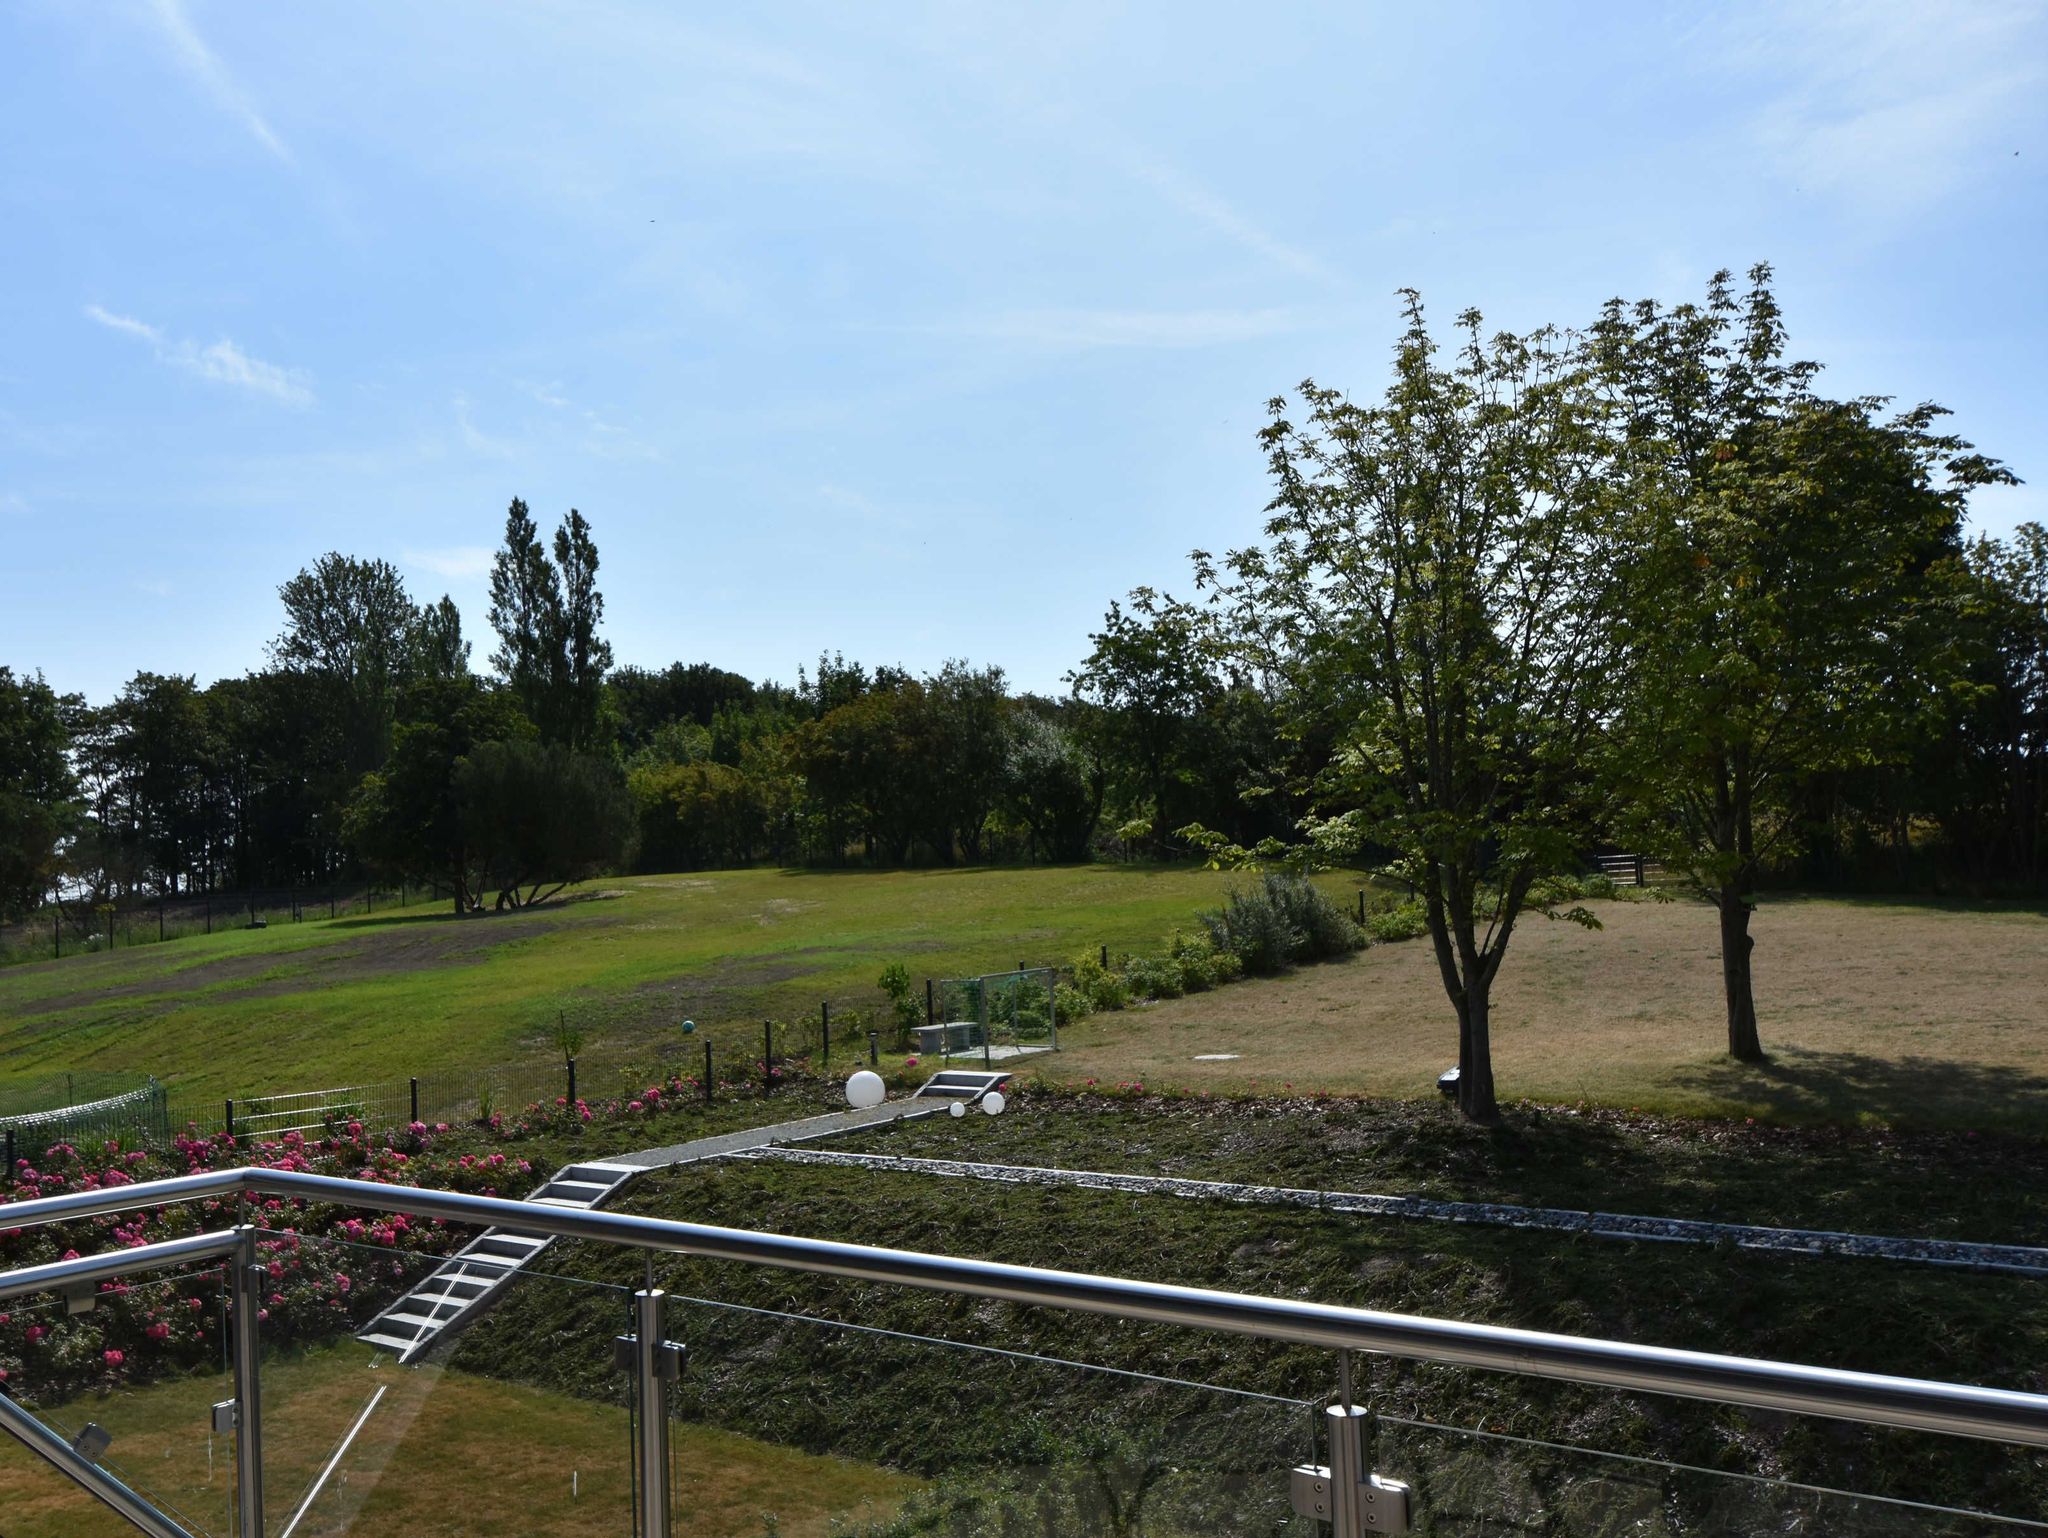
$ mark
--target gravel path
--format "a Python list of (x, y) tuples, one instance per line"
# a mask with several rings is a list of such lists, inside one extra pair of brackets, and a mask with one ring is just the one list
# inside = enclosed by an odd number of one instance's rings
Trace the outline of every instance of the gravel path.
[(603, 1162), (649, 1169), (762, 1150), (786, 1143), (804, 1141), (901, 1119), (914, 1119), (945, 1112), (949, 1102), (929, 1100), (920, 1102), (906, 1099), (863, 1109), (850, 1109), (606, 1158)]
[(990, 1180), (1003, 1183), (1172, 1195), (1188, 1199), (1315, 1208), (1325, 1212), (1485, 1224), (1647, 1242), (1733, 1245), (1737, 1248), (1811, 1255), (1853, 1256), (2048, 1277), (2048, 1248), (1878, 1236), (1543, 1208), (1036, 1167), (775, 1147), (764, 1144), (735, 1152), (744, 1157), (905, 1172), (945, 1178)]

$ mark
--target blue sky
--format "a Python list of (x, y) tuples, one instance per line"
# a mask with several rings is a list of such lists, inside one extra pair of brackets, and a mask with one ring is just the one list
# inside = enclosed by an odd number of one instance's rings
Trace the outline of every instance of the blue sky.
[[(284, 6), (187, 0), (11, 0), (0, 21), (0, 661), (103, 699), (139, 667), (215, 678), (256, 666), (279, 621), (276, 586), (328, 548), (394, 560), (419, 598), (452, 592), (483, 658), (487, 559), (515, 493), (550, 527), (573, 504), (595, 525), (611, 634), (620, 661), (702, 660), (787, 681), (822, 647), (926, 669), (953, 655), (1004, 665), (1021, 686), (1056, 689), (1109, 601), (1139, 582), (1184, 588), (1187, 550), (1244, 542), (1263, 506), (1262, 402), (1307, 376), (1363, 394), (1383, 383), (1402, 284), (1420, 287), (1440, 320), (1471, 304), (1503, 326), (1587, 320), (1609, 294), (1694, 297), (1715, 267), (1776, 262), (1797, 351), (1827, 362), (1830, 388), (1946, 402), (1959, 429), (2037, 483), (2047, 476), (2048, 10), (2038, 5), (944, 6), (691, 7), (594, 3)], [(2048, 517), (2048, 496), (2035, 484), (1982, 499), (1980, 527)]]

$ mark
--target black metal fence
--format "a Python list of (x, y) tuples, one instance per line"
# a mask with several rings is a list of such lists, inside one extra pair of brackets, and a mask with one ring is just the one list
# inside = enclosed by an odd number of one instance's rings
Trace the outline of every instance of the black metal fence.
[(232, 892), (204, 892), (163, 895), (133, 894), (103, 901), (81, 898), (45, 903), (33, 916), (0, 928), (0, 964), (59, 959), (216, 933), (429, 907), (447, 900), (432, 890), (402, 884), (394, 889), (372, 886), (336, 884), (255, 888)]

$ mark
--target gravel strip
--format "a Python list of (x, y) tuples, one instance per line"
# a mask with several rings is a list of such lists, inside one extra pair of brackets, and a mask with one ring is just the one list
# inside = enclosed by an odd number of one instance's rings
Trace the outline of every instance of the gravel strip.
[(937, 1177), (1176, 1196), (1187, 1199), (1310, 1208), (1326, 1212), (1482, 1224), (1633, 1241), (1733, 1246), (1742, 1249), (1820, 1256), (1849, 1256), (2048, 1277), (2048, 1248), (1878, 1236), (1581, 1211), (1111, 1173), (779, 1147), (764, 1147), (735, 1153), (735, 1157), (906, 1172)]

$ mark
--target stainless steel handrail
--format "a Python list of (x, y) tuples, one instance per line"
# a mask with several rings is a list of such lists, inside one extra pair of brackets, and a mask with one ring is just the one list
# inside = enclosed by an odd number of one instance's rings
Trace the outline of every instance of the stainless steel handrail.
[(28, 1226), (211, 1197), (269, 1195), (830, 1275), (1247, 1335), (1272, 1340), (1898, 1427), (2048, 1448), (2048, 1395), (1832, 1369), (992, 1262), (286, 1171), (242, 1168), (0, 1206), (0, 1227)]
[[(185, 1237), (0, 1273), (0, 1300), (37, 1292), (112, 1279), (144, 1270), (176, 1265), (197, 1260), (224, 1258), (233, 1253), (237, 1243), (236, 1234), (224, 1231)], [(0, 1203), (0, 1214), (7, 1214), (9, 1207)]]
[(15, 1438), (28, 1452), (40, 1457), (151, 1538), (193, 1538), (189, 1531), (145, 1500), (131, 1488), (72, 1447), (59, 1433), (36, 1418), (32, 1413), (0, 1393), (0, 1431)]

